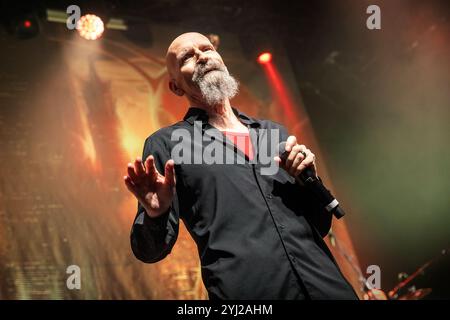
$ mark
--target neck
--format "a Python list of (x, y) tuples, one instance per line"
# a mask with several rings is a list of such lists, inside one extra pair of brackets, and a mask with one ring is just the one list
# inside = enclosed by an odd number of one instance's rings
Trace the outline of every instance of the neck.
[(222, 104), (211, 106), (199, 104), (201, 105), (194, 105), (206, 111), (208, 115), (208, 121), (211, 125), (220, 130), (245, 130), (246, 128), (239, 120), (234, 113), (232, 109), (230, 104), (229, 99), (225, 99)]

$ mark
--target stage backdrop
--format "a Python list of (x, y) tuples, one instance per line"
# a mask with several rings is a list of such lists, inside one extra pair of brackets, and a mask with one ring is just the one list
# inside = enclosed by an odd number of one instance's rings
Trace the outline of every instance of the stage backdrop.
[[(128, 162), (141, 154), (145, 138), (153, 132), (182, 118), (188, 107), (187, 101), (172, 94), (168, 88), (168, 77), (164, 62), (165, 51), (171, 39), (185, 30), (153, 26), (154, 36), (153, 46), (144, 48), (129, 41), (117, 30), (97, 41), (88, 42), (59, 24), (43, 23), (39, 37), (23, 41), (1, 33), (0, 122), (0, 287), (0, 299), (206, 299), (207, 295), (201, 280), (197, 248), (183, 225), (177, 242), (172, 252), (165, 260), (155, 264), (143, 264), (132, 255), (129, 240), (130, 228), (136, 213), (137, 202), (124, 186), (122, 179)], [(223, 33), (220, 50), (229, 69), (241, 82), (240, 94), (232, 101), (233, 105), (252, 116), (267, 118), (283, 123), (318, 155), (320, 173), (328, 183), (326, 166), (297, 92), (291, 92), (295, 107), (294, 114), (286, 115), (261, 68), (243, 58), (238, 41), (232, 34)], [(348, 255), (346, 261), (334, 242), (330, 246), (345, 274), (358, 291), (360, 287), (355, 269), (358, 265), (344, 221), (334, 222), (334, 231)], [(81, 290), (70, 290), (66, 285), (69, 265), (79, 266), (81, 273)], [(278, 56), (279, 72), (289, 86), (292, 76), (286, 59)]]

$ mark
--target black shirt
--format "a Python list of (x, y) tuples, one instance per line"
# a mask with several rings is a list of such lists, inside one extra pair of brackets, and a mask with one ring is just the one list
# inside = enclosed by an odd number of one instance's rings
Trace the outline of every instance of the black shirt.
[[(323, 239), (331, 227), (332, 216), (317, 205), (309, 192), (296, 182), (294, 178), (281, 168), (274, 174), (261, 174), (267, 166), (258, 162), (260, 149), (272, 128), (280, 131), (279, 141), (285, 141), (288, 136), (286, 129), (281, 125), (272, 121), (254, 119), (233, 108), (239, 120), (250, 129), (255, 161), (251, 161), (230, 141), (218, 130), (209, 124), (206, 112), (198, 108), (190, 108), (182, 121), (158, 130), (146, 139), (143, 152), (143, 161), (152, 153), (159, 173), (164, 174), (164, 164), (170, 159), (175, 146), (183, 145), (192, 151), (191, 157), (202, 148), (213, 145), (232, 149), (235, 156), (244, 160), (237, 164), (188, 164), (175, 160), (176, 192), (170, 211), (157, 218), (150, 218), (139, 203), (136, 218), (131, 231), (131, 246), (136, 258), (147, 263), (154, 263), (161, 260), (169, 254), (177, 238), (181, 218), (197, 245), (201, 263), (201, 274), (210, 298), (227, 299), (358, 299), (352, 287), (343, 276)], [(214, 137), (201, 141), (185, 139), (173, 141), (172, 134), (177, 131), (194, 136), (194, 131), (198, 129), (203, 137), (212, 131)], [(266, 145), (273, 159), (275, 148)]]

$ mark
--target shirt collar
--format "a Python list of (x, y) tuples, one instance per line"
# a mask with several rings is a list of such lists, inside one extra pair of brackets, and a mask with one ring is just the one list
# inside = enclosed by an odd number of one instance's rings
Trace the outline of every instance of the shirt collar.
[[(200, 108), (194, 107), (190, 107), (183, 119), (192, 125), (194, 124), (194, 121), (201, 121), (206, 123), (208, 120), (208, 116), (206, 111)], [(251, 117), (250, 117), (244, 113), (233, 107), (232, 108), (232, 109), (235, 115), (239, 118), (241, 122), (252, 127), (259, 127), (260, 125), (259, 121)]]

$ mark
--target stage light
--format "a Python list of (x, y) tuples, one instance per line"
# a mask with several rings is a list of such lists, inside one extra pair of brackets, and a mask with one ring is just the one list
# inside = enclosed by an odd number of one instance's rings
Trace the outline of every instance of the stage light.
[(80, 36), (88, 40), (95, 40), (101, 37), (104, 31), (104, 24), (101, 18), (92, 14), (88, 14), (81, 17), (78, 22), (76, 28), (79, 32)]
[(21, 39), (29, 39), (34, 37), (38, 35), (40, 29), (39, 24), (37, 17), (34, 13), (26, 13), (24, 14), (20, 14), (10, 17), (6, 24), (6, 30), (10, 33), (16, 36)]
[(272, 59), (272, 54), (268, 52), (263, 52), (265, 53), (261, 53), (258, 57), (257, 60), (260, 64), (264, 64), (269, 63)]

